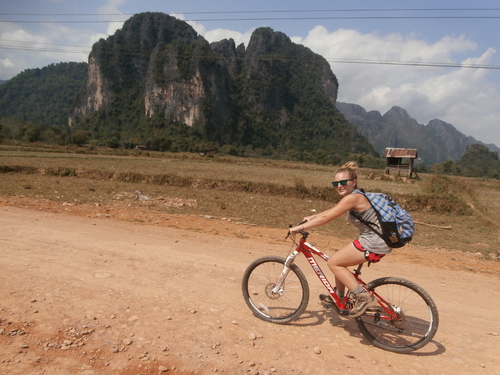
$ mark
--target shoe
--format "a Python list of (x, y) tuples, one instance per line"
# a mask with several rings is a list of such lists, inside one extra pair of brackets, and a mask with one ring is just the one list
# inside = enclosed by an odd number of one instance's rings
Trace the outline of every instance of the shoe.
[(363, 292), (353, 296), (355, 297), (355, 301), (353, 309), (349, 312), (348, 317), (356, 318), (364, 314), (369, 307), (376, 306), (378, 303), (377, 299), (367, 292)]

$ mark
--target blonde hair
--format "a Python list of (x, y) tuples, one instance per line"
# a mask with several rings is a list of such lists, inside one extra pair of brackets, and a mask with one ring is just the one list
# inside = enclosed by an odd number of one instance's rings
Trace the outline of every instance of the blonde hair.
[[(337, 170), (334, 175), (335, 175), (339, 173), (347, 172), (349, 174), (349, 178), (358, 180), (357, 179), (357, 175), (356, 171), (359, 167), (358, 163), (355, 161), (349, 161), (344, 164), (338, 169)], [(357, 183), (356, 181), (356, 185), (357, 187)]]

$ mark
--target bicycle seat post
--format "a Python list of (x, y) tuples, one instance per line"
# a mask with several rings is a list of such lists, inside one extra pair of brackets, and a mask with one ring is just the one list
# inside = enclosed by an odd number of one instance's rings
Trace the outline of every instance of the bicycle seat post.
[(360, 275), (361, 274), (361, 270), (363, 266), (363, 263), (362, 263), (360, 264), (359, 264), (357, 268), (354, 271), (354, 272), (356, 275)]

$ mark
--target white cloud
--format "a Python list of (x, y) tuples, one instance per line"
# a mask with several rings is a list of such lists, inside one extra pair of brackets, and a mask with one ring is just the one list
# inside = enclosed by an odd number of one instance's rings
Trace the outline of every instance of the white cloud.
[(5, 58), (5, 59), (0, 60), (0, 64), (4, 67), (7, 68), (11, 68), (15, 66), (16, 65), (11, 62), (9, 58)]
[(203, 36), (210, 42), (219, 41), (223, 39), (228, 39), (232, 38), (235, 42), (236, 46), (242, 43), (247, 47), (254, 29), (249, 30), (244, 33), (242, 33), (225, 29), (215, 29), (206, 32)]
[[(126, 2), (125, 0), (109, 0), (108, 3), (100, 7), (99, 8), (98, 12), (108, 19), (110, 18), (110, 14), (114, 15), (119, 14), (124, 14), (118, 10), (118, 7)], [(115, 21), (109, 23), (106, 32), (107, 36), (112, 35), (119, 29), (123, 27), (124, 21)]]
[[(248, 45), (251, 35), (255, 29), (253, 28), (243, 33), (236, 31), (226, 29), (216, 28), (218, 29), (207, 30), (205, 26), (201, 24), (194, 21), (186, 21), (196, 32), (204, 37), (210, 43), (232, 38), (237, 46), (242, 43), (246, 46)], [(183, 14), (170, 13), (170, 15), (177, 18), (181, 20), (186, 20)]]
[[(497, 129), (500, 118), (500, 111), (497, 107), (500, 100), (500, 90), (497, 84), (488, 83), (489, 70), (483, 69), (423, 67), (367, 64), (368, 61), (399, 62), (425, 62), (434, 63), (487, 65), (491, 62), (496, 51), (491, 48), (481, 54), (476, 54), (477, 44), (464, 36), (455, 37), (446, 36), (434, 43), (429, 43), (412, 34), (407, 36), (396, 33), (381, 35), (376, 33), (362, 34), (355, 30), (340, 29), (331, 33), (322, 26), (316, 26), (305, 38), (295, 37), (291, 39), (295, 42), (303, 44), (330, 61), (331, 66), (339, 81), (339, 101), (359, 104), (368, 110), (378, 110), (383, 114), (393, 106), (399, 106), (406, 109), (410, 115), (420, 123), (427, 124), (430, 120), (437, 118), (450, 123), (466, 135), (471, 135), (484, 142), (492, 142), (500, 146), (500, 135)], [(339, 59), (348, 60), (364, 60), (365, 64), (334, 62)], [(461, 62), (457, 56), (469, 55)]]
[(107, 4), (101, 6), (98, 10), (99, 14), (119, 14), (123, 13), (118, 10), (119, 6), (124, 4), (127, 0), (108, 0)]
[(109, 23), (106, 34), (107, 34), (107, 36), (113, 35), (115, 32), (123, 27), (124, 22), (112, 22), (110, 23)]

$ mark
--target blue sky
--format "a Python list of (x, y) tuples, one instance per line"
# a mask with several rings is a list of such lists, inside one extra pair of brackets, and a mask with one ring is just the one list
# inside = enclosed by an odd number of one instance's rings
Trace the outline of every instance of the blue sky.
[(143, 12), (164, 12), (185, 20), (210, 42), (231, 38), (246, 45), (253, 30), (262, 26), (268, 26), (289, 36), (294, 42), (305, 45), (328, 60), (339, 81), (339, 101), (359, 104), (367, 110), (378, 110), (383, 114), (393, 106), (403, 107), (420, 123), (425, 125), (431, 120), (437, 118), (452, 124), (461, 132), (483, 142), (500, 145), (500, 43), (500, 3), (496, 1), (423, 1), (322, 1), (271, 1), (255, 0), (251, 2), (238, 0), (210, 2), (183, 0), (0, 0), (0, 79), (10, 79), (25, 69), (40, 68), (52, 63), (72, 61), (86, 61), (93, 43), (112, 34), (133, 14)]

